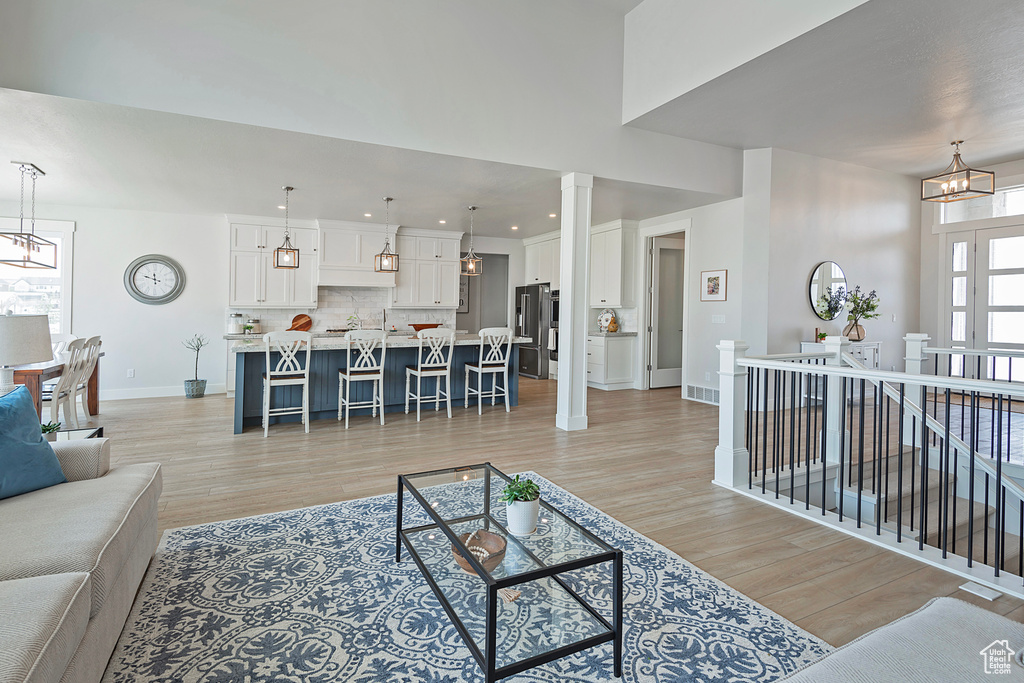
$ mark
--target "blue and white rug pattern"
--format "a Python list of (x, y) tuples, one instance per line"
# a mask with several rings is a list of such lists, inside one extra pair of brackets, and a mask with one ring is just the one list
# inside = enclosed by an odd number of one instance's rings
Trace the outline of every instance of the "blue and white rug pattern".
[[(484, 681), (483, 674), (405, 549), (402, 563), (394, 562), (394, 494), (168, 531), (149, 570), (102, 683), (323, 683), (339, 681), (360, 683)], [(539, 476), (526, 473), (540, 484), (544, 499), (625, 554), (624, 678), (613, 678), (611, 642), (504, 679), (514, 683), (539, 682), (592, 683), (602, 681), (703, 683), (776, 680), (832, 651), (827, 644), (711, 577), (671, 552)], [(531, 617), (557, 621), (561, 610), (571, 617), (572, 601), (539, 600), (553, 592), (544, 586), (523, 585), (523, 597), (510, 605), (499, 605), (502, 650), (507, 661), (585, 637), (597, 622), (563, 630), (528, 628)], [(566, 581), (606, 617), (611, 619), (611, 563), (566, 574)], [(441, 586), (482, 616), (482, 580), (454, 571)], [(428, 521), (408, 494), (405, 499), (406, 527)], [(455, 504), (461, 495), (457, 486), (432, 490), (437, 498)], [(469, 613), (467, 626), (475, 636), (483, 624)]]

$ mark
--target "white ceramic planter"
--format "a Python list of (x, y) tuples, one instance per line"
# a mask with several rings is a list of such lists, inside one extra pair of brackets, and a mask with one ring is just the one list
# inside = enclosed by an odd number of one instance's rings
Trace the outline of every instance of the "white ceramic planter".
[(508, 530), (511, 534), (519, 536), (532, 534), (536, 531), (540, 502), (539, 498), (532, 501), (514, 501), (506, 505), (507, 525)]

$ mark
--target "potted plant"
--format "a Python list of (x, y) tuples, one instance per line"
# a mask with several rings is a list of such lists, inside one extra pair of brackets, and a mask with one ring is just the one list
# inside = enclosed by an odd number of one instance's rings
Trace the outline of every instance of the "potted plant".
[(182, 342), (185, 347), (195, 352), (195, 377), (191, 380), (184, 380), (184, 390), (186, 398), (197, 398), (204, 397), (207, 380), (198, 378), (199, 353), (204, 346), (208, 345), (209, 341), (205, 336), (198, 334), (193, 337)]
[(518, 536), (531, 534), (536, 530), (539, 511), (540, 497), (539, 487), (531, 479), (521, 480), (519, 475), (515, 475), (514, 479), (503, 489), (500, 500), (506, 502), (507, 529), (510, 533)]
[(879, 299), (875, 289), (867, 294), (863, 294), (859, 285), (846, 294), (846, 306), (848, 313), (847, 319), (849, 322), (842, 334), (852, 341), (862, 341), (865, 337), (864, 328), (858, 323), (862, 320), (868, 320), (878, 318), (880, 314), (876, 312), (879, 305)]

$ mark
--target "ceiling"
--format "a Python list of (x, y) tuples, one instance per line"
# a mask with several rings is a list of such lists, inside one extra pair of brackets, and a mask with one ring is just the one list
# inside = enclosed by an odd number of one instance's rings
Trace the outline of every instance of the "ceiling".
[(775, 147), (920, 177), (943, 169), (951, 158), (949, 140), (964, 139), (963, 158), (976, 167), (1024, 157), (1024, 15), (1019, 0), (988, 0), (984, 2), (957, 0), (873, 0), (633, 120), (630, 126), (742, 149)]
[[(476, 234), (500, 237), (523, 238), (559, 229), (559, 220), (548, 215), (560, 213), (560, 171), (482, 161), (120, 106), (0, 89), (0, 148), (8, 159), (35, 163), (48, 174), (38, 184), (39, 203), (192, 214), (282, 215), (283, 185), (292, 185), (291, 216), (297, 219), (323, 218), (384, 223), (384, 195), (393, 196), (390, 223), (415, 228), (469, 230), (467, 204), (480, 206), (475, 216)], [(639, 220), (719, 201), (722, 196), (595, 178), (592, 215), (594, 225), (620, 218)], [(18, 201), (19, 176), (15, 166), (0, 165), (0, 200)]]

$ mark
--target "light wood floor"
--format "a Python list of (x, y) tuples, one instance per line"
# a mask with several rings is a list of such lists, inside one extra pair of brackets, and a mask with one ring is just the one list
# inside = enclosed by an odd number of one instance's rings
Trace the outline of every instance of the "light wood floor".
[(1024, 622), (1024, 602), (1005, 596), (991, 603), (958, 590), (962, 579), (711, 485), (714, 448), (717, 441), (717, 408), (680, 399), (678, 390), (589, 392), (590, 430), (567, 433), (554, 428), (555, 382), (521, 380), (521, 405), (509, 413), (486, 405), (482, 416), (457, 406), (452, 420), (429, 409), (418, 424), (414, 414), (388, 414), (384, 428), (369, 418), (356, 418), (347, 432), (334, 420), (313, 421), (308, 436), (298, 424), (273, 427), (268, 439), (255, 427), (236, 437), (232, 432), (232, 401), (222, 395), (193, 400), (174, 398), (103, 402), (97, 422), (112, 440), (112, 463), (159, 461), (163, 464), (164, 488), (160, 511), (161, 527), (170, 528), (393, 492), (398, 474), (488, 460), (506, 472), (531, 469), (662, 544), (719, 579), (836, 646), (918, 608), (934, 596), (955, 596)]

